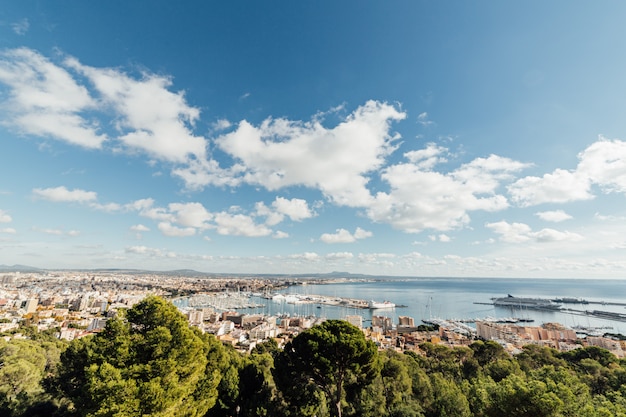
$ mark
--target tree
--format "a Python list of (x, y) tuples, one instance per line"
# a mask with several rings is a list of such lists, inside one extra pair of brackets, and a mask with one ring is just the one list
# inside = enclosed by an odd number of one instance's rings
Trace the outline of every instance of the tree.
[(301, 387), (312, 384), (323, 393), (330, 406), (331, 416), (342, 417), (342, 404), (346, 395), (346, 391), (353, 395), (359, 387), (364, 387), (371, 382), (377, 373), (377, 349), (373, 342), (366, 339), (361, 330), (347, 322), (342, 320), (328, 320), (301, 333), (286, 345), (282, 355), (277, 356), (278, 362), (276, 366), (280, 371), (275, 378), (281, 389), (288, 391), (289, 387), (297, 386)]
[(14, 339), (8, 342), (0, 338), (0, 415), (11, 415), (16, 416), (23, 415), (29, 410), (35, 407), (46, 408), (48, 415), (54, 408), (50, 396), (43, 391), (42, 382), (46, 373), (54, 370), (58, 361), (61, 347), (61, 342), (42, 342), (34, 340), (24, 340)]
[(109, 415), (149, 415), (165, 417), (184, 416), (203, 416), (215, 403), (220, 374), (210, 359), (211, 352), (221, 347), (218, 342), (189, 327), (186, 318), (171, 304), (158, 297), (149, 296), (128, 311), (125, 320), (115, 319), (108, 321), (104, 330), (96, 335), (74, 341), (62, 355), (58, 373), (55, 380), (59, 393), (72, 400), (77, 414), (86, 416)]

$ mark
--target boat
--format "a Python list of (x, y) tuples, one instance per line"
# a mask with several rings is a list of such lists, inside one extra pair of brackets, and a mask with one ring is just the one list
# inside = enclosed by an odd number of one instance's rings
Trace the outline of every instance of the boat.
[(395, 308), (396, 306), (395, 304), (389, 301), (377, 302), (371, 299), (368, 303), (368, 307), (371, 309), (384, 309)]
[(544, 310), (560, 310), (562, 306), (548, 299), (535, 298), (517, 297), (508, 294), (507, 297), (492, 298), (494, 306), (505, 307)]
[(550, 301), (552, 301), (558, 303), (562, 303), (581, 304), (589, 304), (589, 301), (585, 299), (577, 297), (561, 297), (559, 298), (555, 298)]

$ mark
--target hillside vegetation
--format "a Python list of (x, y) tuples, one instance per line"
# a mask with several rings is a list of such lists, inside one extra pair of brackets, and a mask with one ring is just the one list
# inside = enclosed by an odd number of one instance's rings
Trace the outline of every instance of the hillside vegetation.
[(422, 354), (379, 351), (357, 328), (344, 321), (330, 320), (297, 335), (282, 350), (272, 341), (259, 345), (248, 355), (243, 355), (189, 326), (186, 319), (172, 304), (157, 297), (148, 297), (120, 317), (109, 320), (103, 332), (67, 343), (56, 340), (53, 335), (26, 329), (28, 339), (0, 340), (0, 416), (240, 416), (310, 416), (325, 417), (370, 416), (374, 417), (499, 416), (550, 416), (593, 417), (626, 416), (626, 362), (599, 348), (589, 347), (563, 353), (531, 345), (526, 346), (521, 354), (511, 357), (498, 343), (478, 341), (468, 347), (452, 349), (427, 343), (420, 346)]

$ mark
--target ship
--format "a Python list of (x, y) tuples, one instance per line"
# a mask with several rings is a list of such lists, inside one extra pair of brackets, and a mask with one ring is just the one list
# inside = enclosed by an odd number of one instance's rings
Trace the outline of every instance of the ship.
[(589, 301), (585, 299), (576, 297), (559, 297), (561, 298), (556, 298), (552, 299), (553, 302), (560, 303), (582, 304), (589, 304)]
[(371, 309), (384, 309), (395, 308), (396, 306), (395, 304), (389, 301), (377, 302), (371, 299), (368, 303), (368, 307)]
[(515, 297), (509, 294), (506, 297), (492, 298), (494, 306), (505, 307), (544, 310), (559, 310), (562, 306), (548, 299), (535, 298)]

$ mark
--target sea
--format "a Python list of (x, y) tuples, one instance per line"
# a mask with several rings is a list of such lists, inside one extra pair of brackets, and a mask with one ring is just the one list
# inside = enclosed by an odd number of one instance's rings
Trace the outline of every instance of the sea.
[[(272, 315), (313, 316), (331, 319), (342, 319), (349, 315), (362, 315), (366, 327), (373, 316), (387, 316), (397, 323), (399, 315), (413, 317), (416, 325), (433, 319), (460, 320), (470, 320), (519, 318), (532, 322), (523, 324), (537, 326), (547, 323), (557, 323), (574, 328), (581, 327), (597, 329), (605, 333), (620, 333), (626, 336), (626, 321), (603, 319), (585, 312), (594, 310), (626, 314), (626, 280), (588, 279), (531, 279), (485, 278), (374, 278), (370, 279), (351, 279), (325, 284), (294, 285), (278, 292), (285, 294), (318, 295), (379, 301), (390, 301), (398, 307), (386, 309), (364, 309), (314, 304), (291, 304), (260, 297), (252, 297), (259, 306), (245, 312)], [(572, 298), (584, 300), (589, 303), (561, 303), (562, 309), (558, 311), (548, 311), (519, 308), (498, 307), (493, 305), (492, 298), (509, 296), (545, 299)]]

